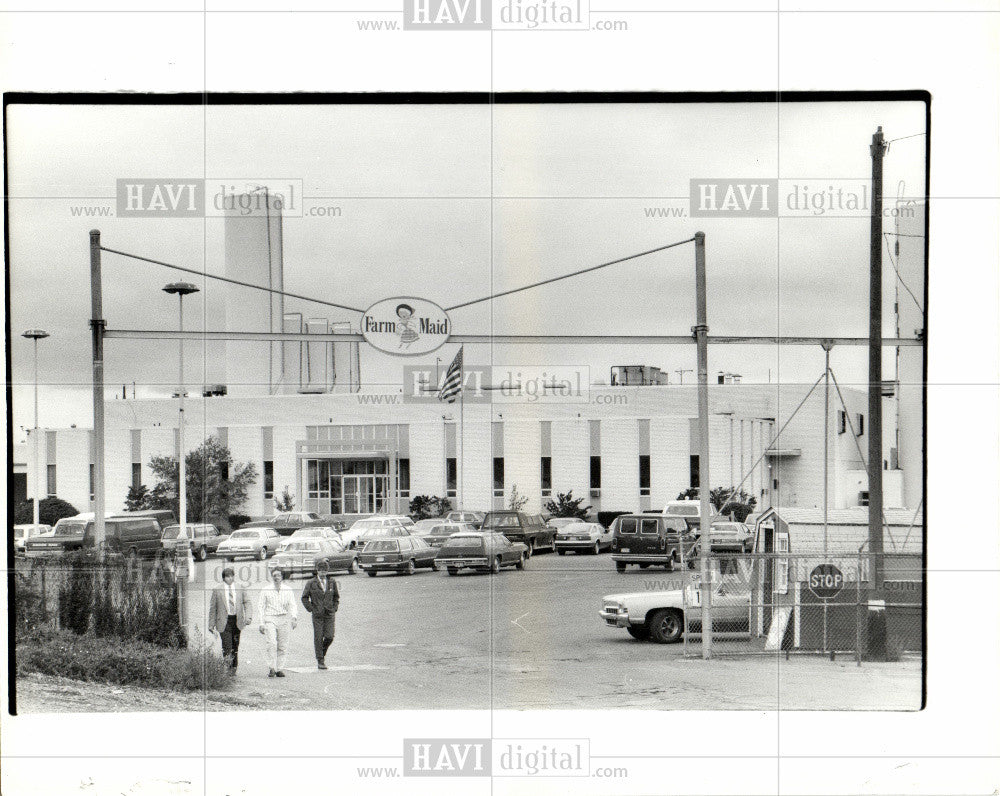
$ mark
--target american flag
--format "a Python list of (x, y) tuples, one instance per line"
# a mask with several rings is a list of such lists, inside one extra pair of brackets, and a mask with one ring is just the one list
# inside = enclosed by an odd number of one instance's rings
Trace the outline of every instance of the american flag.
[(454, 403), (457, 396), (462, 392), (463, 367), (463, 353), (464, 347), (459, 349), (454, 359), (447, 369), (444, 381), (440, 388), (438, 397), (439, 401), (445, 401), (449, 403)]

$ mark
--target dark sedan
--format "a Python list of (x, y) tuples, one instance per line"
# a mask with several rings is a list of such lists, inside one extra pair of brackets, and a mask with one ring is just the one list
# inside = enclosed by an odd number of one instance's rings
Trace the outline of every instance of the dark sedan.
[(334, 552), (319, 556), (314, 560), (317, 568), (323, 563), (331, 571), (345, 571), (352, 575), (356, 570), (358, 551), (348, 547), (341, 540), (330, 539), (325, 542), (333, 547)]
[(447, 539), (437, 553), (437, 564), (446, 567), (449, 575), (455, 575), (463, 568), (496, 573), (504, 566), (513, 566), (518, 569), (523, 569), (529, 551), (525, 544), (511, 541), (501, 534), (488, 532), (456, 533)]
[(407, 536), (395, 538), (381, 538), (370, 541), (364, 546), (358, 559), (358, 564), (371, 577), (375, 577), (379, 571), (393, 571), (398, 573), (411, 575), (420, 567), (429, 568), (436, 571), (438, 567), (435, 558), (436, 550), (419, 537)]
[(440, 548), (446, 540), (456, 533), (471, 533), (476, 532), (476, 528), (467, 523), (447, 522), (439, 522), (430, 529), (430, 532), (421, 537), (433, 548)]

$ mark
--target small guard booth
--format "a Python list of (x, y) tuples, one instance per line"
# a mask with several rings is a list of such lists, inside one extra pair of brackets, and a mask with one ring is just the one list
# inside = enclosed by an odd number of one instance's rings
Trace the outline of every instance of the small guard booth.
[[(771, 507), (756, 519), (753, 563), (750, 625), (752, 637), (764, 640), (764, 649), (809, 652), (865, 652), (865, 629), (869, 585), (868, 508), (861, 506), (828, 511), (825, 531), (822, 509), (793, 507)], [(883, 559), (887, 620), (890, 643), (897, 652), (923, 650), (924, 528), (922, 512), (902, 509), (887, 509)]]

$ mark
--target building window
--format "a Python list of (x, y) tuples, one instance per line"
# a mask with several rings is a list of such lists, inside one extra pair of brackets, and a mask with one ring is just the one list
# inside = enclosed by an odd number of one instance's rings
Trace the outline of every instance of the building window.
[(56, 497), (56, 464), (49, 464), (47, 467), (47, 497)]
[(407, 458), (400, 458), (398, 461), (398, 468), (399, 490), (400, 497), (409, 497), (410, 493), (410, 460)]
[(504, 469), (504, 457), (493, 457), (493, 493), (494, 497), (504, 497), (504, 484), (505, 480)]
[(541, 479), (541, 493), (543, 497), (547, 497), (551, 496), (552, 490), (552, 463), (551, 456), (543, 456), (540, 461)]
[(92, 502), (95, 498), (95, 464), (91, 463), (89, 466), (89, 485), (90, 499)]
[(457, 458), (449, 456), (446, 460), (446, 465), (447, 497), (457, 497)]
[(274, 484), (273, 461), (263, 461), (263, 482), (264, 498), (267, 499), (273, 498), (274, 494)]
[(651, 464), (649, 455), (639, 455), (639, 482), (640, 496), (649, 496), (651, 489)]
[(838, 434), (842, 434), (846, 433), (847, 427), (847, 415), (845, 411), (839, 409), (838, 414)]
[(692, 488), (699, 488), (700, 484), (700, 468), (699, 455), (690, 455), (690, 463), (689, 486)]
[(864, 434), (864, 415), (859, 413), (857, 416), (857, 427), (855, 430), (856, 435), (860, 437)]
[(229, 477), (229, 463), (226, 461), (221, 462), (219, 467), (220, 473), (220, 479), (223, 481), (228, 481)]
[(598, 496), (601, 488), (601, 456), (590, 456), (590, 487), (591, 495)]
[(142, 468), (141, 463), (132, 463), (132, 482), (131, 480), (132, 487), (138, 489), (142, 483)]

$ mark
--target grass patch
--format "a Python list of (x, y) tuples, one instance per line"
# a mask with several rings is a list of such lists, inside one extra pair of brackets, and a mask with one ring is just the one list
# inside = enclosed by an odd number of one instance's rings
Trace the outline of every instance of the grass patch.
[(227, 688), (231, 682), (225, 662), (210, 652), (167, 648), (141, 641), (130, 641), (115, 637), (98, 638), (91, 635), (78, 635), (72, 632), (38, 628), (18, 638), (16, 650), (16, 668), (19, 675), (34, 672), (85, 681), (119, 685), (134, 685), (180, 691), (221, 690)]

